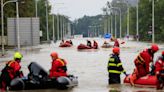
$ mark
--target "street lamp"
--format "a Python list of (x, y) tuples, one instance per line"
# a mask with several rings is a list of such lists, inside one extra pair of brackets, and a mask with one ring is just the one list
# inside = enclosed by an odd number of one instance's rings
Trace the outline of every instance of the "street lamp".
[[(155, 38), (154, 25), (154, 0), (150, 0), (152, 1), (152, 43), (155, 43)], [(157, 0), (157, 1), (158, 1), (159, 0)]]
[(155, 41), (154, 30), (154, 0), (152, 0), (152, 43), (156, 42)]
[(19, 13), (18, 4), (18, 0), (16, 3), (16, 13), (17, 11), (16, 15), (17, 13), (16, 17), (17, 23), (16, 21), (17, 25), (16, 23), (17, 27), (16, 25), (17, 29), (16, 27), (17, 31), (17, 48), (19, 52), (20, 50), (20, 37), (19, 24)]
[[(110, 7), (110, 9), (115, 9), (119, 10), (120, 18), (120, 38), (122, 38), (121, 33), (122, 35), (122, 30), (121, 25), (122, 27), (121, 19), (122, 21), (121, 16), (121, 9), (117, 7)], [(116, 36), (116, 18), (115, 19), (115, 38)], [(116, 17), (116, 13), (115, 16)]]
[[(56, 19), (57, 27), (57, 40), (61, 39), (60, 38), (60, 30), (59, 32), (60, 28), (60, 21), (59, 8), (57, 8), (57, 15), (56, 13), (57, 21)], [(61, 4), (62, 5), (65, 3), (54, 3), (52, 6), (53, 9), (57, 7), (53, 7)], [(51, 2), (51, 4), (52, 4), (52, 3)]]
[(38, 10), (37, 7), (38, 9), (37, 4), (38, 0), (35, 0), (35, 16), (37, 17), (38, 16), (37, 11)]
[(54, 37), (55, 32), (54, 23), (54, 15), (52, 15), (53, 19), (53, 43), (55, 40), (55, 35)]
[(137, 0), (137, 8), (136, 6), (137, 11), (136, 12), (137, 19), (136, 23), (137, 21), (136, 26), (137, 30), (136, 28), (137, 33), (136, 31), (136, 38), (138, 42), (139, 40), (139, 28), (138, 30), (139, 26), (138, 23), (139, 25), (138, 20), (138, 8), (139, 0)]
[(59, 14), (57, 14), (57, 40), (61, 39), (59, 37)]
[(127, 0), (124, 1), (126, 1), (127, 9), (127, 38), (129, 38), (129, 12), (130, 14), (129, 9), (129, 5)]
[(111, 34), (113, 37), (113, 23), (112, 12), (111, 15)]
[(7, 3), (16, 2), (17, 2), (17, 0), (9, 1), (5, 1), (7, 2), (3, 3), (3, 0), (1, 0), (1, 31), (2, 29), (1, 36), (2, 36), (1, 39), (2, 51), (2, 55), (4, 55), (4, 50), (5, 52), (4, 45), (4, 17), (3, 12), (4, 14), (3, 9), (3, 8)]
[(129, 7), (128, 5), (128, 9), (127, 22), (127, 36), (129, 39), (129, 15), (130, 17), (129, 12), (130, 14), (129, 10)]
[(46, 24), (47, 36), (47, 41), (49, 41), (49, 35), (48, 22), (48, 1), (47, 0), (45, 1), (46, 5), (45, 3), (46, 9)]

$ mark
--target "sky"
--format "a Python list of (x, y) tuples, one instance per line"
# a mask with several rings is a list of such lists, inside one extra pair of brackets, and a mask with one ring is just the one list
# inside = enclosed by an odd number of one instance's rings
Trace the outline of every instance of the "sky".
[(61, 14), (68, 16), (70, 20), (74, 20), (82, 17), (85, 15), (89, 16), (93, 16), (104, 13), (102, 12), (102, 8), (105, 6), (107, 1), (112, 1), (110, 0), (49, 0), (49, 1), (52, 6), (52, 8), (51, 13), (56, 14), (58, 13)]

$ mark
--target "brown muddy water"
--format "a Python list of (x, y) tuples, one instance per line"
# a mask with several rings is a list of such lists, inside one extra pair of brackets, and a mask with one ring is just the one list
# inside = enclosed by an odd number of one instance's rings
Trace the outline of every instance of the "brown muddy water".
[[(31, 62), (34, 61), (39, 63), (44, 69), (48, 71), (50, 69), (51, 65), (51, 60), (50, 53), (54, 51), (58, 52), (60, 58), (62, 58), (66, 60), (68, 64), (68, 73), (73, 75), (78, 76), (78, 80), (79, 82), (78, 86), (75, 87), (71, 89), (65, 90), (48, 89), (40, 90), (31, 90), (19, 91), (21, 92), (162, 92), (162, 90), (158, 90), (158, 91), (154, 88), (134, 87), (129, 86), (131, 85), (126, 85), (122, 83), (121, 84), (113, 85), (108, 85), (108, 79), (107, 64), (109, 56), (109, 54), (111, 54), (112, 49), (110, 48), (101, 48), (101, 47), (97, 50), (86, 50), (78, 51), (76, 46), (82, 43), (86, 44), (86, 38), (84, 39), (73, 39), (74, 46), (72, 47), (66, 48), (62, 48), (58, 47), (60, 42), (54, 43), (47, 45), (41, 45), (37, 47), (42, 48), (38, 51), (30, 51), (26, 50), (25, 52), (21, 52), (24, 54), (23, 60), (21, 63), (24, 74), (27, 75), (28, 73), (27, 65)], [(130, 74), (133, 70), (134, 66), (133, 61), (139, 52), (145, 48), (150, 46), (150, 44), (149, 43), (145, 43), (129, 41), (125, 41), (125, 44), (121, 45), (121, 52), (120, 57), (122, 61), (124, 69)], [(89, 38), (87, 39), (98, 41), (99, 45), (100, 47), (105, 39), (97, 38)], [(156, 54), (155, 55), (155, 59), (159, 56), (161, 51), (160, 51)], [(1, 70), (4, 66), (4, 63), (1, 63), (0, 68)], [(122, 73), (121, 78), (122, 82), (125, 76)], [(11, 56), (10, 58), (6, 58), (6, 60), (11, 59), (13, 58)], [(164, 45), (160, 45), (161, 49)]]

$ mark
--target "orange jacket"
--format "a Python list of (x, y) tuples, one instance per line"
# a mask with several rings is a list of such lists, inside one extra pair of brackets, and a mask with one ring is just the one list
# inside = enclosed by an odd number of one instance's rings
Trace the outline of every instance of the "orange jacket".
[(67, 76), (67, 71), (66, 73), (67, 69), (66, 64), (67, 64), (65, 60), (61, 59), (57, 59), (53, 61), (52, 62), (52, 67), (51, 67), (49, 76), (50, 78), (54, 77), (58, 78), (57, 77), (63, 76)]

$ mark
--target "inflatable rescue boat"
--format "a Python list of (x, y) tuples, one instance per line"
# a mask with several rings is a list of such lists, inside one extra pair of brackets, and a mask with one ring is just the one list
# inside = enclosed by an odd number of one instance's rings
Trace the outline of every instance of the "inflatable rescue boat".
[(53, 78), (49, 78), (48, 75), (48, 73), (40, 66), (35, 62), (31, 62), (29, 66), (28, 65), (29, 73), (27, 77), (20, 78), (16, 78), (11, 81), (10, 85), (9, 90), (23, 90), (40, 89), (46, 89), (50, 88), (65, 89), (70, 88), (78, 85), (78, 80), (76, 76), (70, 75), (66, 77), (62, 76), (64, 77)]
[[(147, 75), (145, 76), (144, 76), (134, 81), (134, 86), (148, 87), (156, 87), (157, 81), (157, 79), (155, 75)], [(126, 84), (130, 84), (129, 77), (132, 75), (128, 75), (128, 76), (124, 78), (124, 83)]]
[(60, 44), (59, 47), (70, 47), (73, 46), (69, 43), (65, 43), (67, 42)]
[(79, 45), (78, 45), (77, 49), (80, 49), (78, 50), (83, 49), (91, 49), (93, 48), (83, 44), (81, 44)]

